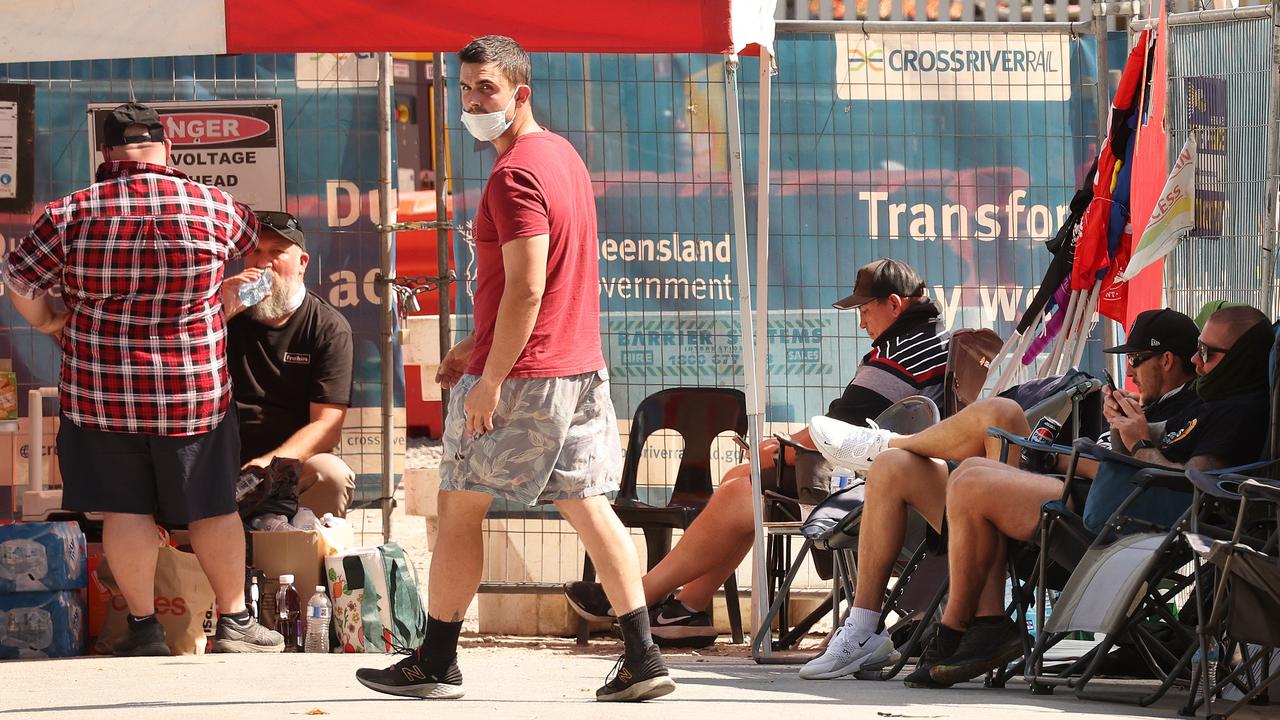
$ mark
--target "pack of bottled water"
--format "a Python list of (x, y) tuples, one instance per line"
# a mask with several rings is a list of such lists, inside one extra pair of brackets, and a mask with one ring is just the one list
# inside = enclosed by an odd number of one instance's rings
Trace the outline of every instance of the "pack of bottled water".
[(87, 585), (87, 567), (85, 537), (74, 522), (39, 522), (0, 525), (0, 593), (13, 593), (81, 589)]

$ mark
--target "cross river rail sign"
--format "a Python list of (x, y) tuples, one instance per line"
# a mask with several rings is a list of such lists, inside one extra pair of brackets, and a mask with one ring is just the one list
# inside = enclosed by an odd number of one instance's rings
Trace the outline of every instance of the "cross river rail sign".
[[(259, 101), (194, 101), (145, 103), (160, 114), (166, 137), (172, 142), (170, 164), (199, 182), (216, 186), (228, 192), (237, 200), (257, 210), (283, 210), (286, 206), (281, 109), (280, 100)], [(118, 103), (93, 103), (88, 106), (90, 154), (94, 171), (102, 159), (98, 147), (105, 118)]]

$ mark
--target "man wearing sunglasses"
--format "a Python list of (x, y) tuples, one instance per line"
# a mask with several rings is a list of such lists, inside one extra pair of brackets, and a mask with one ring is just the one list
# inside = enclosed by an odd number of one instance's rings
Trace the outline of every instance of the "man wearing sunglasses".
[[(305, 287), (304, 277), (309, 261), (305, 236), (297, 219), (285, 211), (260, 211), (256, 213), (263, 229), (258, 247), (246, 256), (246, 269), (223, 284), (223, 306), (228, 318), (228, 360), (234, 384), (234, 395), (240, 417), (242, 466), (267, 467), (274, 457), (293, 458), (303, 463), (298, 485), (299, 506), (309, 508), (317, 515), (344, 516), (354, 492), (354, 472), (332, 451), (339, 442), (350, 399), (353, 356), (352, 332), (348, 322), (339, 312)], [(240, 287), (258, 279), (263, 272), (271, 277), (270, 292), (259, 302), (246, 308), (239, 298)]]
[[(132, 102), (116, 108), (104, 119), (102, 157), (94, 185), (49, 204), (30, 232), (8, 256), (3, 281), (15, 306), (35, 328), (58, 339), (61, 349), (59, 451), (63, 482), (63, 509), (104, 513), (104, 553), (128, 607), (127, 635), (112, 648), (117, 655), (170, 655), (163, 627), (155, 616), (154, 578), (158, 549), (155, 522), (189, 526), (194, 549), (216, 595), (219, 614), (214, 650), (232, 652), (282, 652), (284, 639), (251, 619), (244, 602), (244, 535), (235, 500), (239, 438), (225, 354), (226, 325), (218, 300), (226, 262), (252, 251), (258, 243), (258, 218), (221, 189), (199, 183), (167, 165), (170, 145), (156, 110)], [(59, 288), (67, 310), (56, 310), (47, 292)]]
[[(1194, 361), (1198, 377), (1194, 387), (1201, 402), (1189, 405), (1164, 422), (1153, 422), (1134, 395), (1118, 390), (1107, 391), (1103, 414), (1112, 427), (1113, 446), (1146, 463), (1168, 467), (1210, 469), (1238, 466), (1260, 459), (1268, 430), (1269, 352), (1275, 337), (1265, 314), (1248, 306), (1222, 309), (1212, 315), (1200, 333)], [(950, 528), (949, 563), (951, 588), (939, 631), (956, 637), (952, 652), (939, 658), (928, 671), (932, 687), (944, 687), (978, 677), (1023, 655), (1021, 633), (1007, 615), (979, 615), (980, 606), (1000, 607), (1003, 584), (987, 581), (1005, 565), (1006, 539), (1030, 540), (1039, 525), (1041, 504), (1059, 498), (1062, 486), (1059, 480), (981, 459), (966, 460), (953, 473), (947, 487), (947, 521)], [(1098, 529), (1098, 518), (1109, 516), (1125, 493), (1108, 495), (1099, 491), (1106, 472), (1115, 468), (1113, 463), (1101, 463), (1082, 512), (1086, 528)], [(1129, 509), (1134, 516), (1167, 526), (1190, 504), (1190, 493), (1169, 492), (1141, 511), (1136, 504)], [(1127, 483), (1127, 477), (1116, 476), (1116, 484)]]
[[(1153, 422), (1166, 421), (1199, 401), (1193, 382), (1197, 376), (1194, 362), (1199, 330), (1195, 323), (1188, 316), (1169, 308), (1141, 312), (1135, 319), (1125, 343), (1104, 350), (1105, 353), (1115, 354), (1124, 353), (1129, 377), (1138, 389), (1138, 399), (1147, 418)], [(1098, 441), (1109, 445), (1109, 432)]]

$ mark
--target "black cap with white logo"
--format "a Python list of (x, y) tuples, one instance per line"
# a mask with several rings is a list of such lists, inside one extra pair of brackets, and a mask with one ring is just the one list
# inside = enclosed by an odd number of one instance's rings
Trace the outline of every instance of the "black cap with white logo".
[(1148, 310), (1139, 314), (1135, 319), (1125, 343), (1103, 350), (1107, 353), (1162, 352), (1171, 352), (1179, 357), (1188, 359), (1195, 353), (1199, 330), (1194, 321), (1186, 315), (1169, 308), (1155, 310)]

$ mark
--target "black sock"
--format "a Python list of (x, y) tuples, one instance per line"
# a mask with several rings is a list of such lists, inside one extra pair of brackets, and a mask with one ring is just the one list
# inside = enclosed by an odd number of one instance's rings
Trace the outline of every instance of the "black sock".
[(127, 626), (130, 631), (136, 631), (141, 629), (146, 625), (158, 622), (157, 616), (153, 613), (146, 616), (138, 617), (131, 615), (127, 615)]
[(450, 622), (443, 621), (428, 615), (424, 641), (420, 649), (420, 658), (424, 665), (434, 669), (442, 670), (455, 660), (457, 653), (458, 640), (462, 626), (462, 621)]
[(221, 615), (237, 625), (242, 627), (248, 625), (252, 618), (249, 610), (247, 608), (235, 613), (225, 613)]
[(621, 616), (618, 620), (624, 642), (624, 653), (628, 661), (633, 661), (637, 662), (643, 660), (648, 647), (653, 644), (649, 626), (648, 608), (643, 606)]

